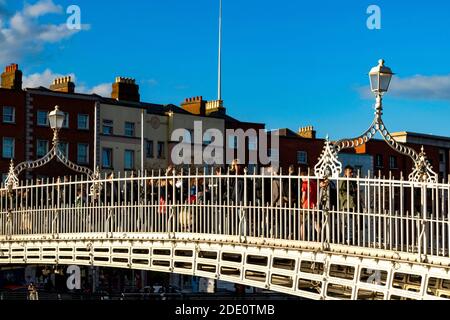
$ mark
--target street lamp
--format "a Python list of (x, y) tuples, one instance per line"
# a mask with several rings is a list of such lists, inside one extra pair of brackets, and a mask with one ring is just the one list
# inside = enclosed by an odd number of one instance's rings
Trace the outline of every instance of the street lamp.
[[(65, 118), (65, 114), (59, 108), (59, 106), (55, 106), (55, 109), (49, 113), (48, 118), (50, 126), (54, 133), (52, 149), (43, 157), (35, 161), (24, 161), (15, 167), (12, 158), (11, 161), (8, 175), (5, 181), (5, 185), (10, 193), (11, 191), (19, 185), (19, 176), (22, 171), (42, 167), (56, 157), (58, 160), (73, 171), (85, 174), (92, 180), (96, 180), (99, 176), (98, 171), (94, 172), (86, 167), (80, 166), (72, 162), (66, 157), (65, 153), (60, 150), (59, 145), (59, 139), (58, 134), (63, 125)], [(96, 192), (99, 187), (95, 184)]]
[(370, 81), (371, 87), (371, 91), (378, 95), (383, 95), (383, 93), (388, 91), (391, 80), (394, 74), (390, 68), (384, 65), (384, 60), (380, 59), (377, 66), (372, 68), (369, 74)]
[(342, 171), (342, 165), (338, 159), (338, 153), (344, 149), (355, 148), (365, 144), (370, 140), (379, 132), (390, 147), (402, 154), (409, 156), (414, 162), (413, 172), (410, 174), (409, 179), (414, 182), (437, 182), (438, 178), (437, 174), (433, 171), (424, 151), (423, 147), (419, 154), (413, 149), (396, 141), (392, 136), (382, 120), (382, 96), (388, 91), (392, 77), (394, 74), (390, 68), (384, 65), (384, 60), (379, 60), (379, 64), (370, 70), (369, 75), (371, 90), (376, 95), (375, 113), (375, 117), (370, 127), (361, 136), (351, 139), (343, 139), (333, 143), (329, 141), (327, 137), (323, 151), (315, 168), (315, 175), (321, 177), (338, 177)]
[(59, 106), (55, 106), (55, 109), (49, 113), (48, 117), (50, 126), (53, 131), (54, 131), (54, 135), (53, 144), (58, 144), (58, 134), (63, 125), (65, 118), (65, 113), (59, 110)]

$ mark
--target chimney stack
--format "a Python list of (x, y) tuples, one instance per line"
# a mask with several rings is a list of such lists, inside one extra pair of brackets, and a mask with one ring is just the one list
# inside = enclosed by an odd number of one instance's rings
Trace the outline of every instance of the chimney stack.
[(313, 126), (307, 126), (299, 129), (298, 135), (303, 138), (312, 139), (316, 139), (316, 131), (315, 131)]
[(52, 85), (50, 86), (50, 90), (59, 92), (70, 93), (74, 93), (75, 91), (75, 85), (72, 81), (72, 80), (70, 76), (65, 76), (67, 77), (61, 77), (54, 80)]
[(199, 96), (191, 98), (187, 98), (181, 103), (181, 107), (185, 110), (193, 114), (198, 115), (205, 115), (206, 103), (207, 103), (203, 98), (202, 96)]
[(135, 79), (121, 77), (117, 77), (114, 84), (112, 86), (112, 92), (111, 96), (113, 99), (127, 101), (136, 102), (140, 102), (139, 86), (136, 83)]
[(21, 90), (22, 88), (22, 71), (19, 70), (19, 68), (18, 64), (12, 64), (8, 66), (6, 66), (5, 70), (1, 75), (1, 87), (6, 89)]

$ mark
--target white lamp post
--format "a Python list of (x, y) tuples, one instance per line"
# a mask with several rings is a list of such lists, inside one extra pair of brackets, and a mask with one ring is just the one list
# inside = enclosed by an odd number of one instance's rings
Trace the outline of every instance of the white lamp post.
[(48, 117), (50, 126), (51, 128), (54, 132), (53, 144), (56, 145), (59, 143), (58, 136), (59, 131), (62, 127), (65, 119), (65, 113), (59, 110), (59, 106), (55, 106), (55, 109), (49, 113)]
[(384, 65), (384, 60), (381, 59), (376, 67), (372, 68), (369, 74), (370, 79), (371, 89), (376, 95), (381, 95), (388, 91), (391, 80), (394, 74), (390, 68)]
[(318, 176), (335, 177), (339, 176), (342, 170), (342, 165), (338, 159), (338, 153), (344, 149), (355, 148), (365, 144), (379, 132), (390, 147), (400, 153), (411, 157), (414, 162), (413, 172), (410, 174), (409, 179), (415, 182), (437, 182), (437, 175), (432, 169), (423, 149), (418, 153), (413, 149), (396, 141), (392, 136), (386, 127), (382, 119), (382, 96), (388, 91), (392, 78), (394, 74), (390, 68), (384, 65), (384, 60), (379, 60), (379, 64), (370, 70), (369, 75), (371, 90), (376, 96), (375, 117), (370, 127), (361, 136), (351, 139), (345, 139), (332, 143), (327, 139), (321, 156), (318, 163), (315, 167), (315, 174)]
[[(15, 167), (12, 158), (8, 175), (5, 181), (5, 185), (7, 186), (9, 191), (18, 186), (19, 182), (18, 177), (22, 171), (33, 169), (44, 166), (46, 164), (56, 157), (58, 159), (67, 167), (74, 171), (85, 174), (94, 181), (98, 176), (98, 171), (94, 172), (86, 167), (80, 166), (72, 162), (66, 157), (65, 153), (60, 150), (58, 146), (59, 144), (59, 139), (58, 134), (64, 123), (65, 118), (65, 114), (60, 110), (58, 106), (55, 106), (55, 109), (49, 113), (48, 118), (50, 126), (54, 133), (52, 149), (43, 157), (35, 161), (24, 161)], [(98, 185), (94, 187), (98, 189)]]
[(369, 75), (371, 90), (376, 96), (376, 103), (375, 108), (376, 112), (375, 114), (377, 118), (380, 118), (382, 114), (382, 97), (389, 89), (392, 77), (394, 74), (390, 68), (384, 65), (384, 60), (380, 59), (379, 64), (375, 67), (373, 67), (369, 73)]

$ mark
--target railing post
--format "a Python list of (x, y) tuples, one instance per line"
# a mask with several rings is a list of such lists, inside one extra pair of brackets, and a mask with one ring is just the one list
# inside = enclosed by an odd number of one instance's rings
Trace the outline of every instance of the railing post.
[(59, 237), (59, 221), (60, 209), (58, 208), (53, 212), (55, 212), (55, 216), (52, 221), (52, 237), (58, 239)]
[(108, 209), (108, 216), (106, 220), (106, 236), (112, 238), (113, 236), (113, 232), (114, 232), (112, 224), (113, 224), (114, 212), (113, 208), (111, 205)]
[(243, 243), (247, 242), (247, 213), (246, 215), (247, 207), (247, 170), (244, 170), (243, 187), (243, 205), (242, 202), (238, 205), (240, 206), (239, 213), (239, 243)]
[[(420, 222), (420, 228), (419, 232), (420, 232), (418, 239), (418, 249), (419, 261), (422, 262), (426, 262), (427, 260), (427, 253), (428, 245), (427, 240), (428, 240), (426, 232), (427, 226), (428, 225), (427, 220), (427, 187), (426, 183), (423, 183), (422, 188), (422, 193), (421, 197), (422, 209), (421, 215), (422, 215)], [(423, 248), (423, 253), (422, 251)]]
[(330, 200), (330, 182), (328, 176), (325, 176), (323, 181), (319, 185), (321, 193), (320, 201), (321, 207), (319, 210), (321, 210), (323, 214), (323, 224), (321, 230), (321, 250), (323, 251), (329, 249), (329, 232), (330, 234), (329, 227), (329, 222)]
[(12, 238), (12, 210), (13, 209), (9, 208), (7, 213), (6, 220), (6, 238), (7, 240), (11, 240)]

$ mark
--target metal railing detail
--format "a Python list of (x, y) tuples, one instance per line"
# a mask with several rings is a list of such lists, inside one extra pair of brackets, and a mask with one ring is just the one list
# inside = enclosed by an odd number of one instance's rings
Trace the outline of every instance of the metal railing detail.
[[(244, 243), (252, 239), (260, 240), (271, 239), (305, 243), (319, 243), (324, 251), (331, 245), (338, 245), (378, 249), (417, 254), (423, 262), (430, 256), (450, 258), (449, 184), (416, 182), (378, 178), (321, 178), (297, 175), (235, 175), (231, 174), (213, 175), (197, 173), (165, 175), (157, 174), (111, 178), (102, 177), (95, 181), (83, 179), (56, 179), (35, 183), (21, 183), (10, 192), (5, 188), (0, 191), (0, 238), (7, 240), (24, 236), (39, 236), (57, 239), (62, 235), (77, 237), (96, 233), (109, 237), (126, 234), (166, 234), (173, 238), (177, 234), (206, 235), (210, 238), (216, 237), (237, 243)], [(97, 184), (98, 192), (92, 193), (93, 183)]]

